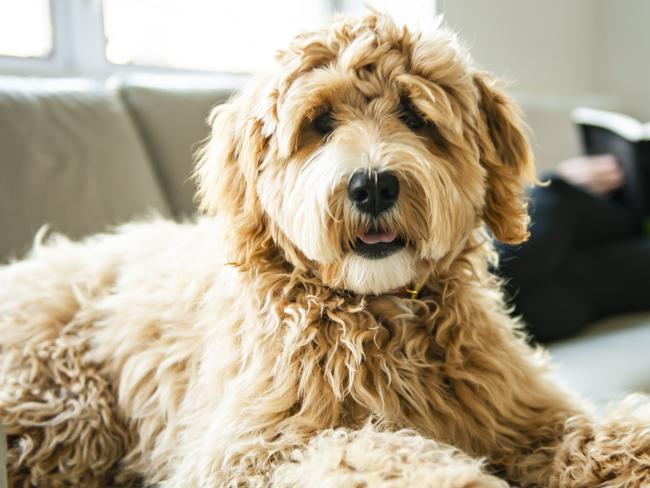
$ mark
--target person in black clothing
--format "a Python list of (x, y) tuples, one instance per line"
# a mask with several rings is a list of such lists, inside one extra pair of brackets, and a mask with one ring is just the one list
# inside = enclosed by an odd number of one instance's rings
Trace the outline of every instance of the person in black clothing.
[(623, 174), (617, 162), (611, 155), (578, 157), (561, 163), (556, 172), (546, 178), (549, 182), (548, 186), (534, 188), (530, 193), (531, 237), (527, 242), (517, 246), (499, 245), (500, 269), (516, 314), (522, 315), (533, 338), (540, 342), (548, 342), (570, 336), (596, 320), (623, 313), (650, 310), (650, 238), (643, 234), (642, 226), (623, 205), (607, 196), (625, 183)]

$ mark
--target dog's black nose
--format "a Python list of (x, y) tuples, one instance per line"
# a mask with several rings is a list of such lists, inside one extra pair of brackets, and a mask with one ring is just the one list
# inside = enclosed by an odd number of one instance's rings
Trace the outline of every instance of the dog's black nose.
[(348, 184), (348, 195), (357, 209), (363, 212), (368, 213), (375, 217), (394, 206), (399, 194), (399, 181), (391, 172), (370, 172), (366, 170), (360, 170), (353, 174)]

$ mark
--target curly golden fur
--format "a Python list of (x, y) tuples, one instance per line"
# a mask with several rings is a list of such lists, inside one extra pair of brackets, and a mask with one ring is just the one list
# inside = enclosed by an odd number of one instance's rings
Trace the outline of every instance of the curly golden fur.
[[(505, 306), (498, 280), (489, 272), (496, 259), (485, 224), (495, 238), (512, 244), (526, 239), (528, 221), (523, 185), (534, 180), (532, 159), (515, 106), (488, 75), (475, 69), (453, 35), (439, 24), (426, 36), (398, 26), (389, 17), (374, 13), (363, 18), (339, 20), (326, 30), (301, 35), (278, 58), (278, 69), (212, 113), (213, 131), (196, 167), (201, 209), (208, 215), (193, 224), (179, 224), (159, 220), (135, 224), (75, 244), (59, 236), (37, 245), (28, 258), (0, 269), (0, 416), (8, 432), (10, 473), (12, 486), (100, 486), (109, 481), (126, 484), (140, 480), (163, 487), (270, 486), (362, 486), (503, 487), (508, 486), (637, 487), (650, 485), (650, 413), (643, 403), (600, 419), (549, 379), (544, 352), (531, 348)], [(373, 217), (358, 210), (345, 193), (353, 173), (390, 171), (401, 184), (395, 207)], [(372, 227), (403, 238), (403, 248), (378, 260), (365, 257), (355, 249), (360, 234)], [(323, 113), (329, 114), (327, 135), (314, 123)], [(411, 287), (421, 288), (416, 298), (404, 292)]]

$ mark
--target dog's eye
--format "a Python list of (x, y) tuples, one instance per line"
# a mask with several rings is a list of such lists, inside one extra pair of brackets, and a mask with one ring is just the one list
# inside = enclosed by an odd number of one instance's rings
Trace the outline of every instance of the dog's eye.
[(332, 132), (334, 128), (333, 118), (330, 112), (325, 112), (313, 119), (312, 123), (314, 127), (317, 131), (323, 135), (326, 135)]
[(417, 113), (413, 107), (409, 106), (404, 106), (401, 113), (399, 117), (402, 122), (408, 127), (412, 130), (416, 130), (422, 127), (425, 123), (422, 117)]

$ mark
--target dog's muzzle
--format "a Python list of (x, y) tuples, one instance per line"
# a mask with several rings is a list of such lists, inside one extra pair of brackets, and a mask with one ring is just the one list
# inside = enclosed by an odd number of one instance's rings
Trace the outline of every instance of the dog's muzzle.
[[(399, 181), (391, 172), (382, 172), (359, 170), (352, 175), (348, 184), (348, 196), (357, 210), (370, 216), (374, 219), (394, 206), (399, 196)], [(395, 233), (375, 226), (358, 233), (354, 249), (356, 254), (369, 259), (381, 259), (389, 256), (401, 250), (405, 245), (404, 240)]]

